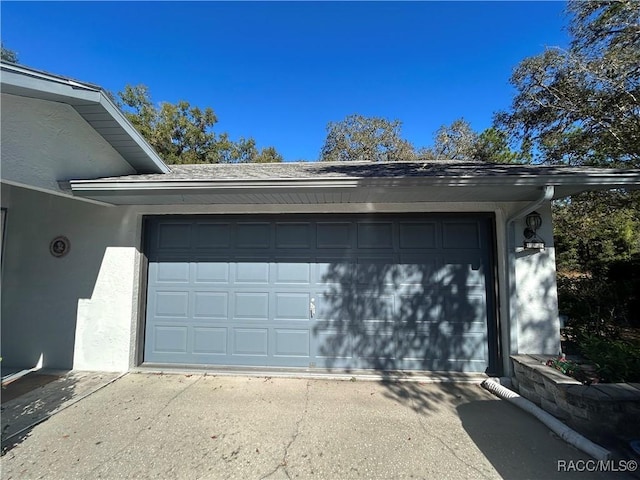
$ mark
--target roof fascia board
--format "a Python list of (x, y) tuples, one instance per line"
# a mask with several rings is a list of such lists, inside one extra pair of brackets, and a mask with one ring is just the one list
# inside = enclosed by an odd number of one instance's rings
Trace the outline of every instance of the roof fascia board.
[(156, 152), (151, 147), (141, 134), (140, 134), (108, 96), (102, 91), (100, 93), (100, 104), (138, 145), (150, 159), (153, 163), (158, 173), (169, 173), (170, 169), (160, 158)]
[(69, 78), (35, 69), (14, 63), (2, 61), (1, 64), (2, 70), (19, 73), (20, 75), (38, 78), (52, 82), (56, 82), (64, 84), (73, 85), (79, 88), (82, 88), (97, 91), (102, 89), (97, 85), (90, 84), (87, 82), (80, 82)]
[[(171, 170), (161, 159), (144, 138), (133, 126), (122, 112), (100, 87), (81, 83), (71, 80), (12, 64), (2, 63), (1, 91), (4, 93), (66, 103), (73, 107), (93, 105), (98, 105), (104, 109), (145, 154), (149, 159), (147, 171), (151, 173), (167, 173)], [(84, 114), (76, 109), (79, 115), (84, 118)], [(131, 165), (138, 171), (135, 165)]]
[(64, 103), (68, 103), (72, 106), (76, 104), (95, 104), (99, 103), (100, 97), (100, 90), (85, 86), (75, 82), (64, 82), (59, 79), (52, 77), (49, 78), (35, 75), (28, 72), (24, 72), (10, 70), (6, 70), (3, 64), (2, 75), (2, 93), (48, 99), (52, 96)]
[[(299, 179), (199, 180), (164, 180), (160, 181), (128, 180), (117, 181), (91, 180), (71, 180), (69, 183), (73, 192), (126, 191), (154, 192), (171, 191), (187, 192), (194, 190), (268, 189), (277, 188), (334, 188), (381, 187), (379, 188), (432, 186), (443, 187), (480, 187), (493, 186), (498, 187), (505, 184), (505, 177), (486, 177), (470, 176), (464, 177), (383, 178), (361, 178), (349, 177), (343, 178)], [(508, 177), (510, 186), (560, 186), (616, 188), (640, 189), (640, 173), (616, 174), (592, 174), (563, 176), (559, 175), (543, 176), (518, 176)]]

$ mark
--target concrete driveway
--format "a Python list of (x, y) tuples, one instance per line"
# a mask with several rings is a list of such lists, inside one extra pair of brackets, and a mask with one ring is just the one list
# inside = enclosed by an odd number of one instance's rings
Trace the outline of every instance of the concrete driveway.
[(481, 478), (581, 478), (611, 478), (611, 474), (558, 472), (558, 463), (590, 459), (557, 438), (531, 416), (489, 394), (477, 384), (462, 383), (387, 382), (250, 377), (145, 374), (128, 374), (39, 424), (1, 458), (2, 479), (185, 478), (257, 479), (300, 478), (336, 479), (359, 478), (432, 478), (436, 479)]

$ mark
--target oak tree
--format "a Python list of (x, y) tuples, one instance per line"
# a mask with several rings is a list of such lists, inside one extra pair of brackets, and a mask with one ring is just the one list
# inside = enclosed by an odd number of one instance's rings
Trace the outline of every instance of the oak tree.
[(525, 59), (516, 68), (510, 81), (517, 90), (510, 109), (497, 115), (497, 123), (505, 128), (542, 162), (618, 166), (640, 166), (640, 2), (634, 0), (598, 1), (569, 1), (567, 10), (571, 16), (569, 28), (572, 39), (569, 49), (550, 48), (536, 56)]
[(0, 47), (1, 49), (0, 60), (14, 63), (18, 63), (18, 57), (17, 52), (14, 51), (5, 47), (3, 43), (2, 43)]
[(398, 119), (391, 121), (382, 117), (367, 117), (353, 113), (340, 122), (330, 122), (327, 126), (327, 135), (319, 157), (323, 161), (368, 161), (372, 162), (405, 161), (415, 160), (415, 153), (412, 145), (401, 136), (401, 123)]
[(231, 140), (227, 133), (215, 133), (214, 128), (218, 120), (211, 107), (203, 109), (191, 106), (186, 100), (175, 103), (163, 102), (158, 106), (153, 104), (147, 87), (143, 85), (134, 86), (128, 85), (118, 94), (119, 106), (136, 129), (140, 132), (166, 163), (171, 164), (222, 163), (270, 162), (282, 162), (282, 157), (274, 147), (267, 147), (259, 151), (253, 138), (241, 138), (236, 141)]

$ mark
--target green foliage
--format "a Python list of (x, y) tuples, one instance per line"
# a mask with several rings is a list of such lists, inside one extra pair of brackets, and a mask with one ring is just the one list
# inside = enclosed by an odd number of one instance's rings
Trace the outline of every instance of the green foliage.
[(461, 118), (456, 120), (449, 126), (443, 125), (436, 131), (434, 139), (434, 145), (429, 149), (425, 149), (421, 151), (421, 157), (431, 158), (435, 160), (443, 160), (474, 161), (476, 154), (476, 144), (478, 139), (478, 135), (467, 121)]
[(480, 161), (492, 163), (520, 163), (526, 158), (510, 148), (507, 133), (496, 127), (491, 127), (479, 134), (475, 132), (467, 121), (461, 118), (456, 120), (449, 125), (442, 125), (435, 133), (433, 146), (429, 148), (424, 148), (419, 151), (419, 157), (423, 160), (447, 160), (470, 161)]
[(640, 347), (622, 340), (614, 340), (593, 334), (585, 334), (579, 340), (580, 349), (585, 357), (594, 364), (599, 375), (605, 382), (615, 383), (622, 382), (640, 382)]
[(10, 62), (14, 63), (18, 63), (18, 57), (17, 52), (16, 52), (5, 47), (4, 44), (1, 44), (1, 52), (0, 57), (2, 61)]
[(584, 375), (582, 371), (581, 366), (577, 363), (573, 361), (568, 360), (561, 358), (547, 360), (546, 365), (556, 369), (564, 374), (575, 378), (580, 377)]
[[(614, 1), (569, 1), (571, 45), (570, 50), (549, 49), (537, 56), (526, 59), (515, 70), (511, 80), (517, 91), (510, 112), (499, 114), (496, 119), (513, 137), (526, 143), (524, 150), (537, 151), (538, 160), (553, 163), (631, 168), (640, 166), (640, 70), (637, 65), (640, 54), (640, 3), (633, 0)], [(555, 243), (558, 272), (558, 290), (560, 309), (575, 322), (579, 331), (586, 331), (607, 338), (615, 337), (618, 324), (640, 325), (640, 278), (640, 193), (619, 190), (610, 192), (588, 192), (554, 204)]]
[(496, 127), (490, 127), (478, 135), (476, 139), (474, 151), (474, 158), (481, 161), (496, 163), (525, 163), (530, 157), (528, 153), (524, 155), (511, 149), (509, 143), (508, 136), (506, 132)]
[(547, 361), (547, 366), (555, 369), (569, 376), (574, 378), (580, 382), (590, 385), (595, 380), (600, 380), (600, 378), (595, 378), (589, 374), (589, 368), (585, 368), (585, 366), (571, 360), (568, 360), (563, 357), (561, 358), (555, 358)]
[(187, 101), (180, 101), (175, 104), (164, 102), (157, 107), (153, 104), (147, 87), (142, 85), (134, 86), (127, 85), (123, 91), (118, 94), (120, 107), (131, 122), (163, 159), (167, 164), (228, 163), (267, 162), (282, 162), (282, 157), (272, 146), (258, 151), (252, 138), (241, 138), (237, 141), (232, 141), (226, 133), (216, 134), (213, 129), (218, 119), (210, 106), (203, 110), (198, 107), (192, 107)]
[(562, 201), (555, 202), (553, 206), (553, 218), (556, 229), (555, 236), (558, 270), (563, 273), (576, 271), (596, 275), (606, 273), (613, 262), (630, 261), (635, 255), (640, 254), (640, 191), (630, 192), (618, 190), (586, 192)]
[(327, 126), (327, 136), (320, 154), (321, 161), (369, 161), (374, 162), (397, 161), (410, 161), (415, 159), (415, 153), (412, 145), (401, 137), (401, 122), (397, 120), (391, 121), (381, 117), (367, 117), (353, 113), (340, 122), (329, 122)]
[(321, 152), (321, 161), (369, 161), (373, 162), (396, 161), (482, 161), (500, 163), (513, 163), (522, 161), (522, 156), (510, 149), (507, 133), (495, 127), (490, 128), (478, 135), (467, 121), (461, 118), (456, 120), (449, 125), (442, 125), (435, 133), (433, 146), (421, 148), (417, 153), (412, 145), (401, 137), (401, 124), (398, 120), (392, 121), (379, 117), (367, 117), (355, 114), (346, 117), (342, 122), (330, 122), (327, 127), (327, 136)]
[(615, 338), (619, 336), (618, 322), (622, 322), (626, 320), (625, 298), (616, 291), (606, 277), (593, 277), (585, 275), (571, 276), (559, 274), (557, 280), (560, 311), (569, 317), (570, 326), (568, 332), (572, 341), (576, 341), (579, 334), (585, 331), (609, 338)]
[(593, 331), (600, 332), (606, 325), (623, 324), (640, 326), (640, 192), (611, 191), (607, 192), (588, 192), (555, 204), (553, 209), (555, 228), (555, 245), (557, 254), (559, 308), (573, 320), (578, 320)]
[(253, 161), (256, 163), (276, 163), (283, 162), (283, 157), (277, 151), (274, 147), (266, 147), (257, 155)]
[[(582, 194), (554, 205), (554, 213), (558, 274), (558, 295), (560, 311), (569, 316), (570, 326), (567, 330), (569, 340), (581, 347), (585, 337), (594, 336), (607, 340), (616, 341), (620, 339), (622, 326), (640, 327), (640, 192), (613, 191), (609, 192), (591, 192)], [(607, 364), (604, 357), (598, 357), (599, 369), (610, 373), (608, 369), (620, 369)]]
[(573, 38), (569, 51), (552, 48), (536, 56), (523, 60), (513, 73), (511, 81), (517, 92), (509, 112), (502, 112), (496, 115), (496, 124), (506, 129), (514, 139), (522, 142), (523, 151), (537, 151), (538, 160), (553, 163), (640, 167), (640, 70), (637, 65), (640, 54), (640, 3), (635, 0), (599, 1), (570, 1), (567, 8), (571, 16), (569, 29)]

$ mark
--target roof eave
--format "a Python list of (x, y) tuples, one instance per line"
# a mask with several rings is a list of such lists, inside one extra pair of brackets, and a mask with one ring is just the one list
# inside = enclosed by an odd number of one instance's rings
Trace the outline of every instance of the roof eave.
[(421, 186), (456, 187), (480, 187), (505, 185), (508, 180), (510, 186), (570, 186), (574, 187), (629, 188), (635, 189), (640, 188), (640, 174), (609, 173), (597, 174), (590, 173), (582, 175), (573, 174), (569, 176), (555, 175), (548, 176), (530, 175), (491, 177), (466, 176), (448, 177), (412, 177), (390, 178), (328, 177), (311, 179), (285, 178), (238, 180), (234, 179), (192, 180), (177, 179), (155, 180), (117, 179), (73, 180), (68, 183), (73, 192), (89, 191), (93, 192), (106, 191), (136, 191), (140, 192), (151, 191), (175, 191), (232, 189), (309, 188), (325, 188), (382, 187), (417, 187)]
[[(8, 94), (68, 104), (73, 108), (135, 169), (139, 173), (169, 173), (170, 169), (112, 101), (103, 89), (97, 86), (83, 83), (43, 72), (19, 65), (1, 62), (1, 92)], [(109, 126), (109, 130), (96, 125), (87, 115), (87, 109), (97, 108), (116, 123)], [(108, 138), (108, 133), (113, 134), (114, 127), (118, 134), (131, 140), (123, 144), (114, 145)]]
[(172, 170), (162, 160), (140, 133), (129, 121), (120, 110), (106, 94), (101, 89), (100, 104), (114, 119), (120, 126), (132, 139), (147, 157), (149, 161), (134, 167), (140, 173), (168, 173)]

